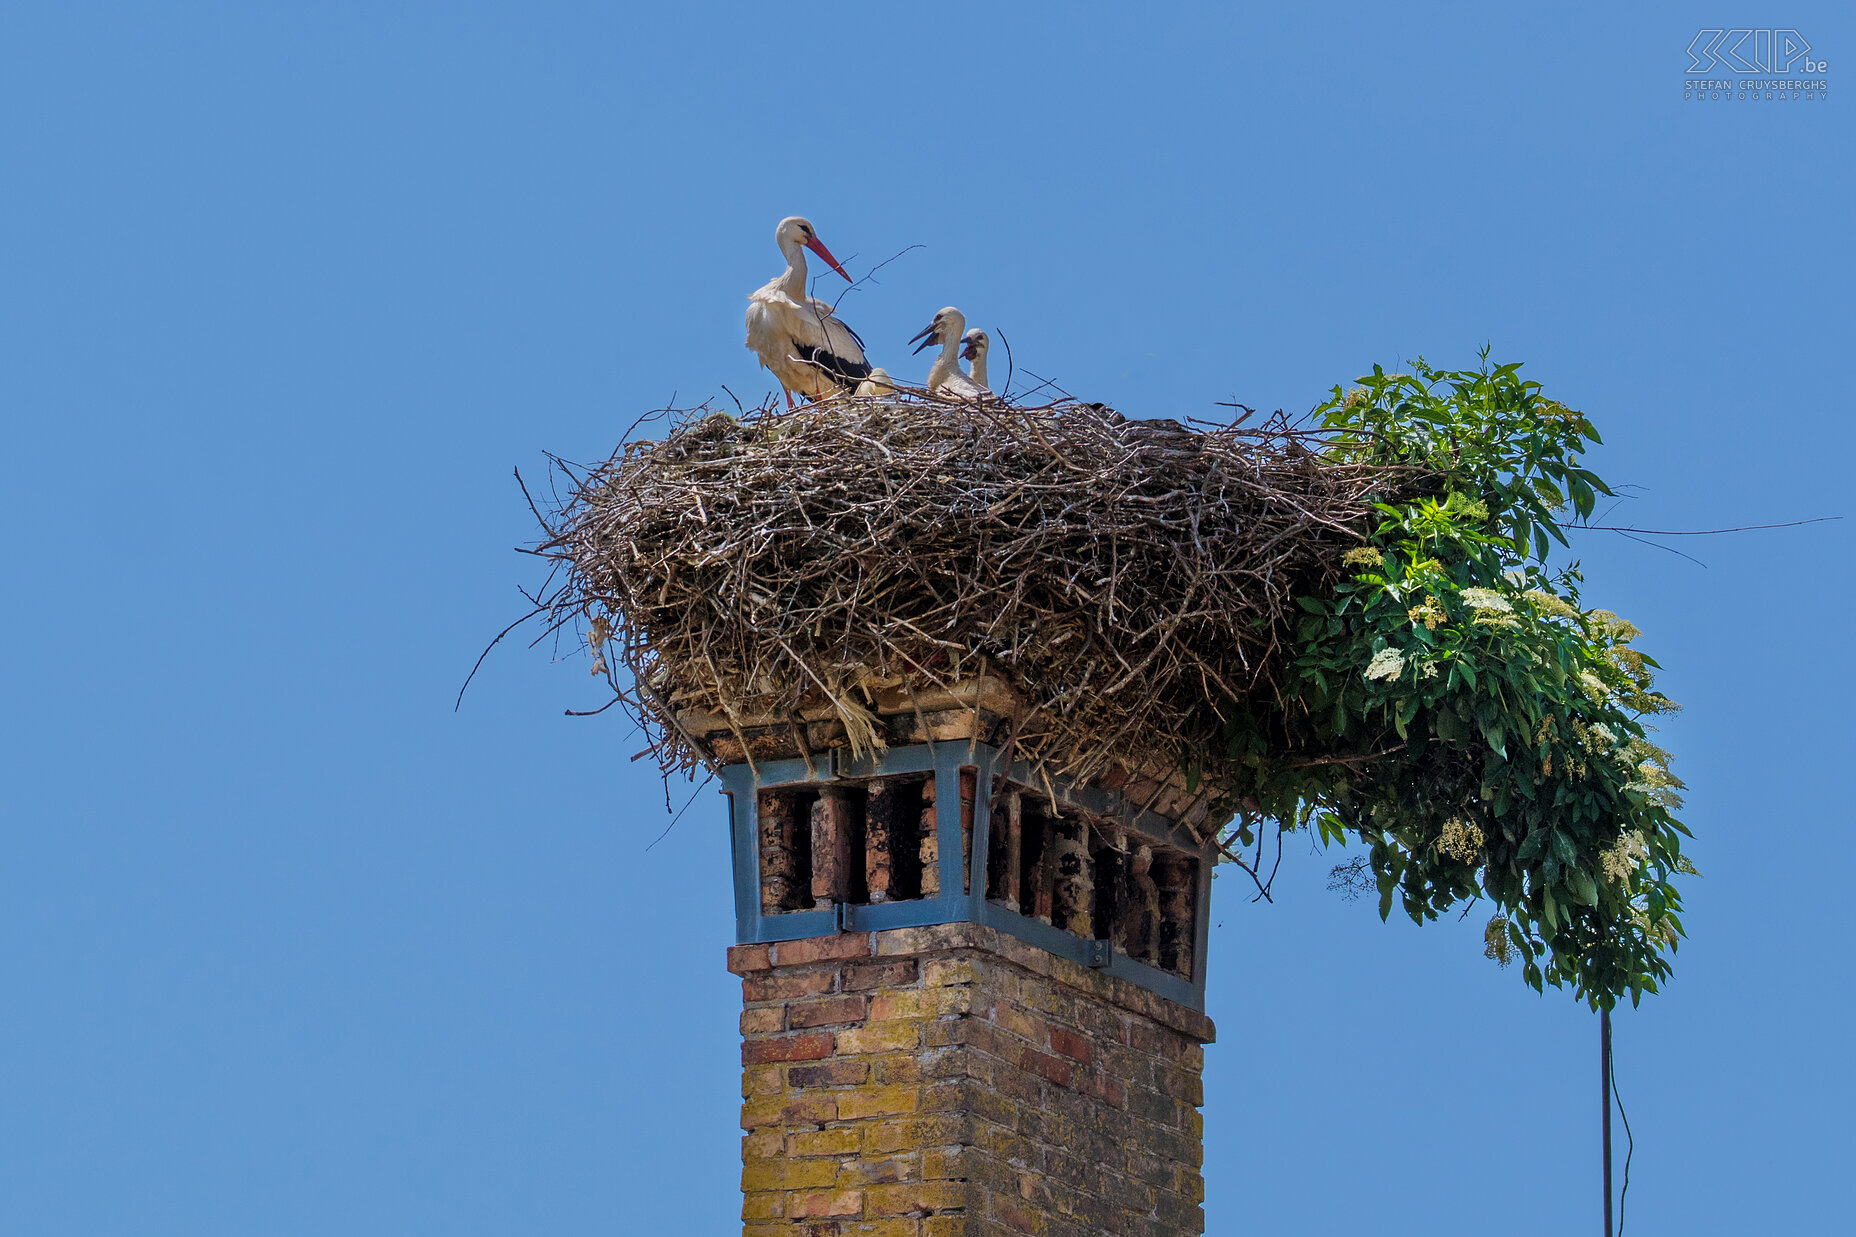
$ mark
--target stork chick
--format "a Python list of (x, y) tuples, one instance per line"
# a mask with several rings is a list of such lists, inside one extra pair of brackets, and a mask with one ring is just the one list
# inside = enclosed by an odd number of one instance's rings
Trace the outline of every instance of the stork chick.
[(970, 362), (970, 378), (974, 383), (990, 391), (990, 386), (987, 370), (987, 355), (989, 348), (989, 338), (986, 332), (979, 328), (972, 328), (965, 332), (960, 356)]
[(881, 367), (876, 367), (871, 370), (868, 376), (858, 384), (855, 393), (857, 397), (879, 397), (896, 394), (896, 389), (886, 370)]
[(910, 342), (921, 341), (915, 350), (917, 354), (936, 343), (942, 346), (942, 352), (934, 361), (925, 384), (931, 395), (964, 399), (978, 398), (990, 394), (986, 388), (976, 383), (960, 368), (958, 354), (965, 328), (965, 317), (959, 310), (950, 306), (938, 311), (929, 326), (912, 338)]
[(848, 282), (851, 278), (819, 239), (809, 219), (788, 216), (776, 228), (776, 243), (787, 261), (786, 271), (749, 296), (746, 345), (780, 381), (791, 409), (795, 390), (811, 399), (856, 386), (871, 373), (861, 338), (835, 315), (832, 306), (807, 294), (807, 265), (803, 250), (810, 249)]

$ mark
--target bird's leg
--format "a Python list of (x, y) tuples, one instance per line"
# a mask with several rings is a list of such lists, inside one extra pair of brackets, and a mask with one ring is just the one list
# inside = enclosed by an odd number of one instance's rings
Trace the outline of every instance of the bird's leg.
[(789, 412), (796, 410), (793, 398), (789, 389), (783, 387), (783, 391), (785, 395), (787, 405)]

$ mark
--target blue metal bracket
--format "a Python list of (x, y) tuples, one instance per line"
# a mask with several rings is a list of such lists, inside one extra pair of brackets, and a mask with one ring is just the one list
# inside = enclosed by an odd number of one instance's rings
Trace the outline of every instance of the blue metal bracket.
[[(1000, 750), (985, 743), (943, 742), (894, 748), (853, 759), (841, 748), (807, 762), (795, 759), (726, 766), (721, 776), (730, 807), (738, 943), (764, 943), (836, 934), (957, 922), (981, 923), (1077, 963), (1120, 977), (1194, 1009), (1203, 1010), (1213, 854), (1187, 827), (1132, 805), (1121, 794), (1045, 776), (1018, 760), (1006, 772), (1007, 780), (1039, 795), (1054, 793), (1059, 803), (1123, 824), (1127, 829), (1200, 857), (1190, 979), (1115, 952), (1111, 941), (1080, 938), (1039, 919), (1013, 911), (985, 897), (993, 783), (1002, 766)], [(833, 903), (807, 910), (768, 914), (760, 904), (759, 791), (769, 788), (819, 786), (841, 779), (861, 779), (931, 773), (936, 787), (939, 897), (864, 904)], [(963, 873), (960, 813), (960, 770), (975, 770), (970, 862)]]

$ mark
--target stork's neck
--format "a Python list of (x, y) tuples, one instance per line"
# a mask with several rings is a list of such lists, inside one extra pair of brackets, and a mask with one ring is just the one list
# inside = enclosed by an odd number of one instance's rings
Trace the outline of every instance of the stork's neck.
[(959, 363), (958, 354), (961, 340), (957, 334), (951, 336), (932, 366), (926, 384), (931, 393), (938, 389), (941, 383), (955, 375), (963, 373)]
[(979, 384), (990, 388), (987, 373), (987, 359), (985, 351), (977, 351), (972, 359), (970, 369), (972, 379)]
[(786, 242), (781, 245), (782, 254), (786, 257), (788, 265), (779, 282), (781, 290), (789, 297), (803, 305), (806, 300), (808, 270), (803, 247), (796, 242)]

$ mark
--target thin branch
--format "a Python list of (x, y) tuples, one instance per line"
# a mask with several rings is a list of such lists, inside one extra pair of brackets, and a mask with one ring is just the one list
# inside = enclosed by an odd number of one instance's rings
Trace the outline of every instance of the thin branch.
[(1564, 526), (1569, 530), (1594, 531), (1609, 531), (1650, 536), (1699, 536), (1718, 535), (1740, 532), (1788, 528), (1824, 522), (1840, 521), (1843, 516), (1830, 516), (1778, 523), (1703, 530), (1655, 530), (1633, 527), (1584, 524), (1572, 524)]

